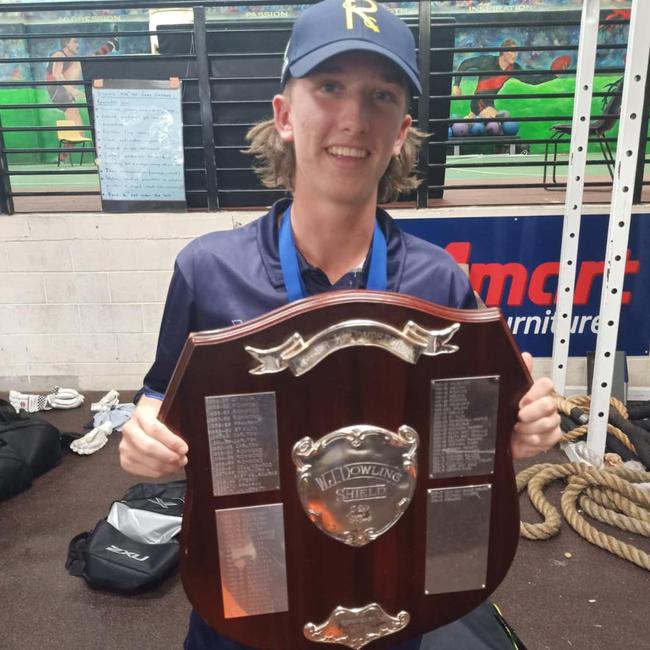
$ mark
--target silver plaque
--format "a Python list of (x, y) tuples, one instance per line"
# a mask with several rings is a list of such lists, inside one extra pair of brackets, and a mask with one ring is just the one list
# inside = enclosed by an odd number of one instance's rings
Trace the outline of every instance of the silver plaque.
[(404, 629), (410, 621), (410, 615), (404, 610), (398, 612), (396, 616), (391, 616), (377, 603), (370, 603), (364, 607), (356, 608), (336, 607), (325, 622), (320, 624), (308, 623), (303, 628), (305, 637), (312, 642), (325, 643), (334, 643), (358, 650), (374, 640), (384, 637)]
[(265, 392), (233, 395), (207, 396), (205, 400), (214, 496), (270, 491), (278, 489), (280, 485), (278, 455), (278, 441), (275, 392)]
[(416, 452), (419, 440), (416, 432), (404, 424), (397, 433), (367, 424), (339, 429), (315, 441), (308, 437), (299, 440), (293, 447), (293, 458), (297, 471), (298, 490), (302, 504), (309, 518), (317, 527), (330, 536), (351, 546), (363, 546), (387, 531), (403, 515), (411, 500), (417, 479), (417, 459)]
[(436, 380), (431, 381), (431, 416), (429, 477), (440, 478), (452, 476), (475, 476), (493, 474), (494, 468), (499, 390), (499, 376), (485, 376)]
[(283, 505), (278, 503), (247, 507), (216, 510), (220, 573), (225, 618), (231, 618), (288, 611), (288, 596), (285, 551)]
[(492, 489), (491, 484), (433, 489), (427, 490), (427, 521), (425, 587), (425, 594), (438, 594), (485, 588), (487, 572)]

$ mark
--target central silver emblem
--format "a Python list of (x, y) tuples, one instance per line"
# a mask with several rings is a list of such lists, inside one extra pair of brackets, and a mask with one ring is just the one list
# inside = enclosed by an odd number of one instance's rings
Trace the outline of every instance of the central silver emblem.
[(405, 425), (401, 426), (397, 433), (371, 425), (359, 425), (339, 429), (315, 441), (308, 437), (303, 438), (294, 445), (292, 456), (297, 472), (298, 493), (307, 515), (314, 524), (328, 535), (351, 546), (364, 546), (381, 535), (397, 522), (410, 503), (415, 487), (417, 475), (417, 450), (419, 439), (415, 430)]

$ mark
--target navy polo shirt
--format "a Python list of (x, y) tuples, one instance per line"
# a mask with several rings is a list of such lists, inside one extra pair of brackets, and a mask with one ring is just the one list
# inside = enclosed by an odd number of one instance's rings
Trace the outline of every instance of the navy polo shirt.
[[(278, 222), (290, 204), (290, 199), (282, 199), (274, 204), (266, 215), (240, 228), (206, 234), (194, 240), (183, 249), (177, 257), (162, 319), (155, 360), (144, 380), (143, 394), (162, 399), (188, 334), (192, 332), (219, 329), (250, 320), (286, 304), (288, 300), (284, 284), (278, 249)], [(394, 220), (383, 210), (377, 209), (377, 219), (387, 241), (387, 290), (417, 297), (445, 306), (460, 308), (477, 308), (474, 295), (465, 274), (446, 251), (428, 242), (401, 231)], [(349, 272), (332, 286), (322, 271), (311, 266), (299, 256), (300, 270), (306, 290), (311, 295), (330, 290), (349, 288), (364, 288), (367, 277), (368, 258), (361, 272)]]

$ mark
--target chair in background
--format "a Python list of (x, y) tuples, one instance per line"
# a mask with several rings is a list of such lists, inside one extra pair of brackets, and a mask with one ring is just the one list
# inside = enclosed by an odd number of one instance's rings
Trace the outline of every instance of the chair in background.
[[(83, 163), (84, 151), (88, 142), (92, 147), (92, 139), (82, 135), (79, 130), (61, 130), (60, 127), (73, 127), (77, 125), (71, 120), (57, 120), (56, 125), (58, 129), (57, 133), (59, 150), (64, 145), (70, 145), (70, 152), (60, 152), (59, 153), (57, 166), (60, 166), (62, 159), (62, 154), (66, 153), (70, 155), (77, 145), (81, 143), (81, 152), (80, 167)], [(70, 156), (70, 162), (72, 166), (72, 159)]]
[[(615, 159), (611, 148), (606, 139), (606, 133), (612, 129), (619, 118), (622, 96), (623, 77), (605, 88), (608, 94), (603, 97), (602, 110), (603, 117), (590, 122), (589, 133), (589, 138), (597, 138), (604, 159), (610, 175), (613, 181)], [(552, 185), (558, 185), (556, 174), (558, 145), (562, 139), (571, 137), (572, 125), (568, 124), (556, 124), (551, 127), (553, 133), (551, 137), (552, 143), (546, 142), (544, 161), (543, 174), (544, 189), (553, 189), (547, 185), (547, 174), (549, 146), (553, 146), (552, 175)]]

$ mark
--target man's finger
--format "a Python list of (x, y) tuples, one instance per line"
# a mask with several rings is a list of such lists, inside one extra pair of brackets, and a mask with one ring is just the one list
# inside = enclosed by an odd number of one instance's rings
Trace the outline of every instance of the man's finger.
[(552, 380), (547, 377), (542, 377), (535, 381), (527, 393), (520, 400), (519, 407), (521, 410), (524, 406), (528, 405), (541, 398), (550, 395), (554, 388)]
[(137, 428), (132, 423), (129, 430), (123, 430), (123, 435), (119, 446), (121, 463), (124, 469), (135, 468), (142, 467), (152, 471), (168, 473), (179, 469), (187, 463), (187, 456), (175, 452), (167, 448), (161, 443)]
[(554, 399), (547, 395), (544, 396), (537, 399), (521, 408), (518, 415), (519, 422), (524, 423), (528, 423), (557, 413), (557, 407)]
[(555, 445), (561, 439), (562, 433), (559, 425), (552, 429), (553, 421), (549, 418), (544, 426), (551, 427), (542, 431), (536, 432), (536, 424), (531, 425), (518, 423), (515, 427), (511, 445), (514, 459), (521, 459), (531, 457), (541, 452), (546, 451)]
[(167, 427), (156, 418), (157, 413), (149, 413), (146, 411), (138, 413), (136, 410), (134, 421), (138, 429), (143, 435), (151, 437), (158, 441), (166, 447), (178, 454), (183, 455), (187, 454), (188, 448), (184, 440), (175, 434)]
[(181, 455), (186, 455), (188, 451), (187, 443), (180, 437), (175, 434), (167, 427), (157, 419), (145, 429), (150, 435), (169, 449)]
[(525, 364), (528, 371), (528, 372), (532, 374), (533, 368), (533, 358), (531, 354), (527, 352), (522, 352), (522, 358)]
[(125, 437), (126, 441), (126, 448), (130, 454), (139, 456), (145, 464), (149, 464), (149, 460), (156, 463), (169, 464), (177, 462), (179, 458), (186, 455), (168, 446), (155, 437), (148, 435), (143, 431), (128, 431)]
[(557, 411), (527, 422), (518, 422), (514, 427), (515, 432), (523, 437), (544, 436), (554, 434), (560, 428), (560, 417)]
[(121, 465), (124, 470), (132, 474), (154, 478), (160, 478), (174, 473), (180, 471), (187, 461), (187, 458), (174, 464), (148, 464), (140, 460), (131, 458), (126, 454), (121, 454)]

